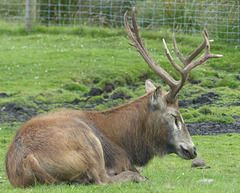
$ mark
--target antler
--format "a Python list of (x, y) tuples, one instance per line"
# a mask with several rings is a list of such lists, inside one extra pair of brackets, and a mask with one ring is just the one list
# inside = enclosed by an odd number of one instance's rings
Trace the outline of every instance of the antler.
[[(139, 28), (136, 23), (135, 14), (135, 6), (132, 11), (132, 23), (133, 27), (128, 23), (127, 18), (127, 11), (125, 12), (124, 17), (124, 24), (128, 35), (132, 42), (130, 45), (134, 46), (144, 59), (152, 70), (159, 76), (169, 85), (170, 89), (167, 94), (167, 101), (171, 102), (175, 101), (178, 91), (182, 88), (188, 77), (190, 71), (194, 68), (203, 63), (210, 58), (219, 58), (223, 55), (215, 55), (210, 52), (210, 42), (213, 42), (213, 40), (209, 40), (207, 32), (205, 28), (203, 33), (204, 41), (189, 57), (185, 58), (181, 55), (177, 47), (177, 46), (174, 34), (173, 35), (173, 44), (175, 52), (178, 57), (183, 64), (184, 68), (180, 67), (173, 59), (170, 53), (166, 44), (165, 40), (163, 38), (163, 43), (167, 57), (175, 69), (179, 71), (181, 75), (181, 79), (177, 81), (170, 76), (166, 71), (157, 64), (151, 56), (146, 48), (139, 32)], [(204, 48), (206, 49), (205, 53), (194, 61), (192, 60), (195, 58), (201, 53)], [(133, 32), (135, 35), (134, 37)]]

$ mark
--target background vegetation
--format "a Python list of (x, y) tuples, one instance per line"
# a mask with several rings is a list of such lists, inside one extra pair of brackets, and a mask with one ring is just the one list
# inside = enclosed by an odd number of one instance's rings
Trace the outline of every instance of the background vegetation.
[[(37, 24), (41, 24), (49, 26), (56, 25), (67, 25), (74, 26), (78, 25), (97, 26), (115, 28), (123, 28), (123, 16), (126, 10), (131, 10), (134, 5), (136, 8), (136, 17), (140, 26), (145, 29), (160, 29), (166, 31), (170, 29), (174, 31), (180, 31), (197, 36), (198, 33), (202, 31), (203, 28), (207, 28), (209, 32), (213, 33), (216, 40), (223, 40), (234, 45), (239, 45), (239, 1), (235, 0), (219, 0), (213, 1), (203, 0), (199, 1), (195, 0), (164, 0), (160, 1), (152, 0), (138, 0), (134, 1), (124, 0), (79, 0), (72, 1), (64, 0), (54, 0), (48, 1), (42, 0), (38, 0), (36, 12), (37, 20)], [(25, 0), (3, 0), (0, 3), (0, 15), (2, 19), (15, 23), (24, 23), (25, 17)]]
[[(1, 88), (1, 92), (5, 93), (10, 97), (1, 97), (0, 106), (5, 106), (9, 103), (13, 103), (17, 106), (23, 106), (29, 108), (34, 108), (41, 112), (45, 109), (47, 111), (59, 107), (73, 106), (73, 108), (98, 109), (104, 109), (121, 104), (127, 101), (122, 99), (110, 100), (113, 94), (120, 93), (130, 96), (125, 98), (132, 100), (145, 93), (144, 86), (144, 81), (149, 78), (168, 89), (162, 81), (151, 70), (144, 62), (142, 58), (136, 51), (134, 47), (130, 47), (124, 31), (120, 30), (113, 31), (102, 28), (74, 28), (68, 29), (61, 28), (61, 35), (56, 27), (39, 27), (36, 32), (26, 35), (23, 28), (10, 28), (6, 24), (7, 32), (3, 31), (1, 36), (0, 59), (1, 64), (0, 68), (1, 74), (0, 78)], [(240, 117), (239, 104), (239, 87), (240, 73), (238, 56), (239, 52), (239, 48), (215, 46), (213, 41), (212, 46), (212, 52), (225, 55), (220, 59), (213, 59), (193, 70), (190, 74), (189, 81), (184, 87), (179, 94), (179, 98), (185, 108), (181, 110), (186, 121), (202, 121), (211, 120), (228, 123), (233, 123)], [(155, 60), (175, 78), (178, 79), (179, 75), (170, 64), (164, 53), (163, 47), (160, 40), (165, 37), (170, 49), (173, 50), (171, 43), (173, 41), (160, 31), (156, 32), (149, 32), (145, 31), (142, 36), (146, 39), (145, 42)], [(188, 55), (203, 41), (190, 37), (186, 40), (177, 37), (179, 48), (185, 57)], [(104, 92), (96, 96), (89, 96), (90, 88), (98, 88), (102, 90), (107, 83), (114, 85), (115, 89), (110, 92)], [(195, 101), (192, 101), (205, 96), (209, 93), (215, 93), (215, 96), (208, 96), (209, 100), (204, 103), (199, 104)], [(176, 61), (180, 63), (177, 57), (173, 54)], [(81, 34), (76, 36), (81, 29)], [(46, 104), (46, 108), (41, 107)]]

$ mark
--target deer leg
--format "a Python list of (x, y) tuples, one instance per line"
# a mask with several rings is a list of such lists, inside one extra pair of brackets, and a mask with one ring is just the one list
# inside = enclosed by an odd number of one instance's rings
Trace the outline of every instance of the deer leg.
[(24, 185), (24, 187), (30, 186), (34, 184), (37, 181), (43, 184), (45, 183), (48, 184), (58, 184), (59, 182), (49, 174), (40, 166), (38, 161), (33, 154), (29, 154), (26, 159), (25, 162), (25, 166), (26, 166), (25, 170), (28, 177), (23, 176), (23, 178), (26, 182)]
[(114, 176), (110, 176), (113, 181), (116, 182), (122, 183), (125, 182), (131, 182), (131, 181), (139, 183), (139, 182), (148, 181), (148, 180), (139, 173), (137, 172), (127, 171), (125, 171), (119, 174)]
[(106, 169), (100, 169), (92, 168), (88, 170), (85, 175), (82, 175), (82, 174), (73, 178), (70, 182), (71, 183), (76, 183), (86, 185), (91, 184), (104, 185), (110, 183), (114, 182), (113, 181), (108, 175), (105, 170)]
[(107, 174), (105, 170), (105, 169), (98, 170), (96, 169), (91, 169), (91, 171), (87, 174), (90, 175), (91, 175), (92, 180), (94, 184), (100, 185), (104, 185), (110, 183), (112, 183), (112, 181), (108, 175)]
[[(86, 169), (83, 173), (80, 169), (80, 174), (70, 180), (72, 181), (70, 182), (74, 182), (82, 184), (91, 184), (104, 185), (112, 182), (111, 178), (109, 176), (106, 171), (105, 166), (104, 157), (102, 149), (102, 147), (99, 141), (95, 136), (89, 136), (91, 135), (87, 136), (91, 139), (91, 141), (94, 145), (88, 147), (87, 151), (88, 152), (83, 154), (84, 160), (85, 165), (80, 165), (79, 168), (86, 168)], [(81, 156), (83, 155), (78, 153), (80, 152), (76, 152), (76, 154)]]

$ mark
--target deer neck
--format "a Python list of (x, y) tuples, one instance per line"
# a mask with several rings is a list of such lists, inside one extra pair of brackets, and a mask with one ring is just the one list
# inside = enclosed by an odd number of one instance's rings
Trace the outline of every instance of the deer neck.
[(113, 142), (120, 147), (125, 150), (132, 164), (145, 165), (154, 155), (154, 149), (149, 142), (148, 138), (149, 134), (148, 132), (149, 114), (149, 93), (127, 104), (118, 107), (109, 111), (99, 112), (88, 112), (88, 118), (93, 121), (102, 132)]

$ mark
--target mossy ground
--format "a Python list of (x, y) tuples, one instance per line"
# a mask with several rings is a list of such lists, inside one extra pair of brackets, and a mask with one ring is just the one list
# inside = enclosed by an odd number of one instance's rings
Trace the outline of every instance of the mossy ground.
[[(57, 29), (53, 27), (53, 29), (48, 29), (50, 33), (36, 32), (26, 35), (19, 29), (11, 29), (14, 35), (10, 35), (6, 32), (1, 35), (0, 56), (0, 75), (1, 93), (5, 93), (10, 97), (1, 98), (0, 103), (1, 107), (11, 102), (17, 105), (23, 105), (37, 107), (39, 103), (46, 103), (50, 104), (55, 103), (69, 103), (77, 99), (81, 101), (79, 106), (89, 106), (96, 109), (105, 109), (110, 107), (113, 102), (110, 100), (104, 100), (100, 107), (94, 106), (93, 99), (86, 102), (85, 97), (91, 87), (97, 87), (102, 89), (105, 83), (111, 83), (116, 85), (116, 90), (121, 90), (127, 94), (132, 96), (131, 101), (145, 93), (144, 86), (144, 81), (149, 78), (157, 85), (161, 85), (166, 89), (168, 89), (161, 79), (156, 76), (143, 60), (141, 56), (136, 52), (135, 48), (128, 45), (129, 40), (124, 34), (122, 30), (113, 31), (105, 29), (93, 30), (94, 33), (89, 33), (78, 35), (67, 31), (60, 34), (57, 33)], [(233, 105), (238, 103), (240, 98), (240, 86), (239, 82), (240, 76), (240, 71), (238, 58), (239, 49), (234, 47), (216, 46), (213, 41), (212, 46), (212, 52), (218, 54), (224, 54), (223, 58), (210, 60), (193, 70), (190, 74), (189, 80), (179, 94), (179, 100), (190, 100), (199, 97), (205, 93), (212, 92), (219, 95), (218, 99), (208, 106), (212, 112), (208, 114), (196, 113), (196, 108), (191, 105), (185, 110), (185, 121), (201, 121), (208, 120), (223, 121), (227, 123), (235, 121), (229, 117), (236, 116), (240, 116), (239, 105)], [(151, 37), (152, 32), (144, 32), (142, 36), (145, 38), (145, 43), (153, 57), (159, 64), (175, 78), (179, 78), (179, 75), (169, 62), (165, 54), (161, 41), (164, 35), (156, 31), (153, 37)], [(189, 40), (185, 40), (177, 39), (179, 49), (184, 56), (188, 55), (202, 42), (189, 36)], [(172, 53), (171, 39), (167, 37), (168, 46)], [(116, 104), (127, 102), (126, 100), (119, 100)], [(180, 63), (177, 57), (173, 54), (174, 59)], [(224, 111), (224, 116), (220, 114)], [(106, 93), (110, 95), (114, 93)]]

